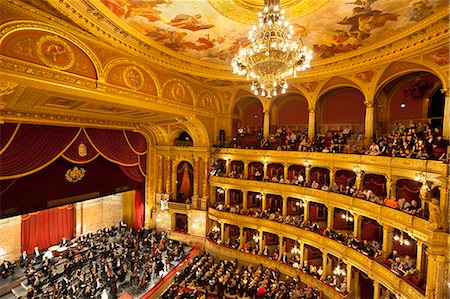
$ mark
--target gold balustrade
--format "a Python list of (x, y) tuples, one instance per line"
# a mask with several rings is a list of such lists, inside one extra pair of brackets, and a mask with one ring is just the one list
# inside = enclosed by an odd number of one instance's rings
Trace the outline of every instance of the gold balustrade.
[(335, 207), (365, 216), (375, 220), (382, 225), (391, 226), (406, 231), (412, 236), (421, 240), (429, 246), (437, 245), (441, 245), (442, 241), (438, 233), (432, 231), (428, 221), (416, 216), (362, 199), (332, 192), (292, 185), (252, 180), (237, 179), (222, 177), (210, 177), (210, 185), (232, 189), (275, 194), (283, 194), (288, 197), (299, 198)]
[(303, 165), (306, 160), (314, 167), (321, 167), (352, 170), (355, 164), (360, 165), (362, 170), (368, 173), (387, 175), (391, 175), (413, 179), (419, 171), (427, 174), (427, 181), (439, 181), (439, 177), (443, 176), (447, 176), (447, 168), (445, 163), (438, 161), (414, 159), (398, 158), (383, 156), (375, 156), (352, 154), (309, 152), (246, 149), (223, 148), (215, 156), (216, 159), (226, 159), (252, 162), (253, 161), (263, 162), (265, 160), (269, 163), (291, 164)]
[(365, 255), (341, 243), (329, 238), (307, 230), (290, 225), (284, 224), (269, 220), (219, 211), (210, 208), (208, 213), (210, 219), (238, 226), (242, 226), (256, 230), (262, 229), (266, 232), (287, 238), (300, 241), (336, 256), (345, 262), (364, 272), (393, 292), (407, 298), (426, 298), (423, 294), (406, 281), (400, 278), (389, 269)]
[(181, 203), (175, 202), (168, 202), (168, 206), (170, 210), (186, 211), (189, 210), (190, 206), (190, 204)]
[(305, 273), (286, 264), (270, 259), (266, 257), (244, 252), (234, 249), (219, 245), (209, 240), (205, 242), (205, 249), (212, 254), (223, 255), (228, 257), (235, 258), (241, 261), (253, 264), (262, 264), (265, 268), (277, 269), (281, 272), (292, 277), (296, 277), (299, 276), (301, 281), (309, 286), (322, 290), (326, 298), (337, 299), (342, 299), (348, 297), (332, 288), (321, 281)]

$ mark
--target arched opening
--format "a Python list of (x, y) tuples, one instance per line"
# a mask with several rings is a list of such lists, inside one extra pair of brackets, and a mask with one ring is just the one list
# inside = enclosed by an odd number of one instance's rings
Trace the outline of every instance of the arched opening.
[(233, 133), (235, 140), (235, 144), (239, 145), (244, 148), (254, 146), (255, 140), (262, 128), (264, 119), (262, 103), (256, 98), (252, 97), (245, 97), (240, 99), (233, 109)]
[(176, 146), (185, 147), (189, 147), (193, 146), (193, 141), (190, 135), (185, 131), (183, 131), (174, 141), (174, 145)]
[(186, 214), (175, 213), (175, 228), (174, 230), (181, 233), (187, 233), (188, 231), (188, 218)]
[(183, 161), (178, 164), (177, 168), (177, 172), (176, 183), (177, 189), (176, 201), (184, 203), (192, 197), (193, 193), (193, 167), (188, 161)]
[(352, 133), (364, 133), (365, 110), (365, 106), (364, 102), (365, 98), (362, 92), (355, 88), (351, 87), (346, 87), (329, 91), (320, 98), (318, 103), (319, 105), (317, 113), (318, 124), (316, 130), (327, 137), (331, 137), (333, 134), (341, 132), (347, 127), (351, 130)]
[(398, 130), (405, 126), (404, 130), (419, 124), (430, 125), (431, 128), (437, 127), (442, 128), (444, 96), (440, 91), (442, 85), (439, 78), (435, 75), (428, 72), (421, 71), (407, 74), (394, 78), (382, 86), (378, 91), (376, 97), (380, 109), (377, 109), (378, 114), (376, 118), (378, 121), (378, 134)]
[(271, 132), (275, 132), (278, 127), (282, 127), (289, 131), (299, 132), (307, 129), (309, 112), (308, 109), (308, 105), (307, 101), (303, 95), (291, 93), (284, 96), (278, 97), (273, 104), (271, 110), (272, 119), (271, 120)]

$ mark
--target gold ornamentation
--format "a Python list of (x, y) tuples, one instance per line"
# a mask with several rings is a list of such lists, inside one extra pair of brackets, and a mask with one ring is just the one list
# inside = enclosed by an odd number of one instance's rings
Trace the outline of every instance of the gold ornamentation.
[(75, 183), (79, 181), (85, 176), (86, 170), (83, 168), (79, 168), (76, 166), (74, 166), (73, 169), (70, 169), (66, 171), (65, 176), (66, 180), (69, 182)]
[(172, 87), (171, 91), (172, 95), (175, 100), (182, 101), (185, 99), (186, 95), (186, 91), (184, 87), (181, 83), (177, 83)]
[(36, 50), (39, 58), (47, 65), (53, 68), (60, 70), (66, 70), (72, 67), (75, 61), (75, 56), (72, 50), (68, 44), (61, 38), (57, 36), (51, 36), (47, 35), (41, 37), (36, 44)]
[(433, 230), (438, 230), (442, 228), (443, 226), (443, 221), (440, 208), (439, 205), (439, 199), (433, 197), (429, 203), (429, 204), (430, 224)]
[(123, 79), (126, 85), (130, 88), (136, 90), (140, 90), (144, 85), (144, 76), (140, 69), (138, 67), (134, 66), (127, 66), (123, 71), (122, 76), (123, 74)]
[(372, 71), (366, 71), (364, 72), (358, 73), (357, 72), (356, 77), (362, 81), (362, 82), (367, 83), (371, 82), (373, 77), (375, 73)]
[(9, 82), (5, 81), (1, 81), (0, 84), (0, 96), (3, 96), (8, 95), (14, 92), (16, 87), (19, 85), (16, 83)]
[(82, 142), (81, 142), (78, 147), (78, 154), (80, 157), (84, 157), (87, 156), (87, 149), (86, 145)]

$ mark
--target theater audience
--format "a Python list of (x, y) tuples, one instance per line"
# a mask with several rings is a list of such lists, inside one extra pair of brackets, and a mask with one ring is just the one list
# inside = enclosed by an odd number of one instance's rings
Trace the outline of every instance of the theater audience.
[(299, 299), (308, 298), (317, 299), (322, 298), (322, 292), (302, 285), (298, 277), (294, 278), (283, 276), (277, 269), (266, 269), (262, 265), (256, 266), (238, 266), (236, 260), (219, 260), (215, 261), (213, 257), (206, 254), (194, 258), (188, 265), (177, 273), (175, 282), (161, 297), (162, 299), (183, 298), (203, 298), (211, 296), (219, 298), (224, 298), (229, 296), (241, 298), (288, 298)]

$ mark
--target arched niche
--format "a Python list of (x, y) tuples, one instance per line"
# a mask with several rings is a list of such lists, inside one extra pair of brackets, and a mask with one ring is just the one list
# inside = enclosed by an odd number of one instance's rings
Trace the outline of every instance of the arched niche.
[(308, 122), (309, 112), (308, 107), (308, 103), (306, 99), (303, 95), (295, 93), (291, 93), (277, 98), (272, 105), (271, 110), (271, 132), (275, 131), (278, 126), (287, 127), (294, 131), (298, 131), (307, 128)]
[(344, 87), (342, 88), (334, 89), (321, 96), (318, 102), (318, 132), (325, 133), (329, 131), (341, 131), (346, 127), (350, 127), (353, 132), (361, 133), (364, 132), (365, 110), (366, 108), (364, 102), (365, 98), (363, 93), (358, 89), (351, 87)]
[(233, 109), (233, 133), (235, 136), (239, 128), (245, 127), (245, 128), (249, 127), (251, 131), (255, 133), (260, 131), (263, 125), (264, 116), (263, 113), (263, 107), (261, 103), (256, 97), (247, 96), (240, 99), (235, 105)]
[(183, 161), (178, 164), (177, 168), (176, 179), (176, 185), (177, 189), (176, 200), (178, 202), (185, 202), (191, 198), (193, 194), (193, 186), (195, 182), (193, 180), (193, 171), (194, 173), (193, 167), (188, 161)]
[(445, 96), (440, 90), (442, 89), (442, 83), (438, 77), (430, 72), (420, 71), (410, 73), (391, 78), (381, 86), (377, 92), (376, 97), (378, 106), (376, 119), (381, 131), (386, 132), (395, 129), (397, 124), (402, 123), (408, 128), (411, 122), (427, 122), (430, 117), (433, 127), (442, 127), (443, 113), (443, 108)]
[(174, 143), (175, 146), (188, 147), (192, 147), (193, 145), (193, 141), (190, 135), (185, 131), (183, 131), (175, 138)]

